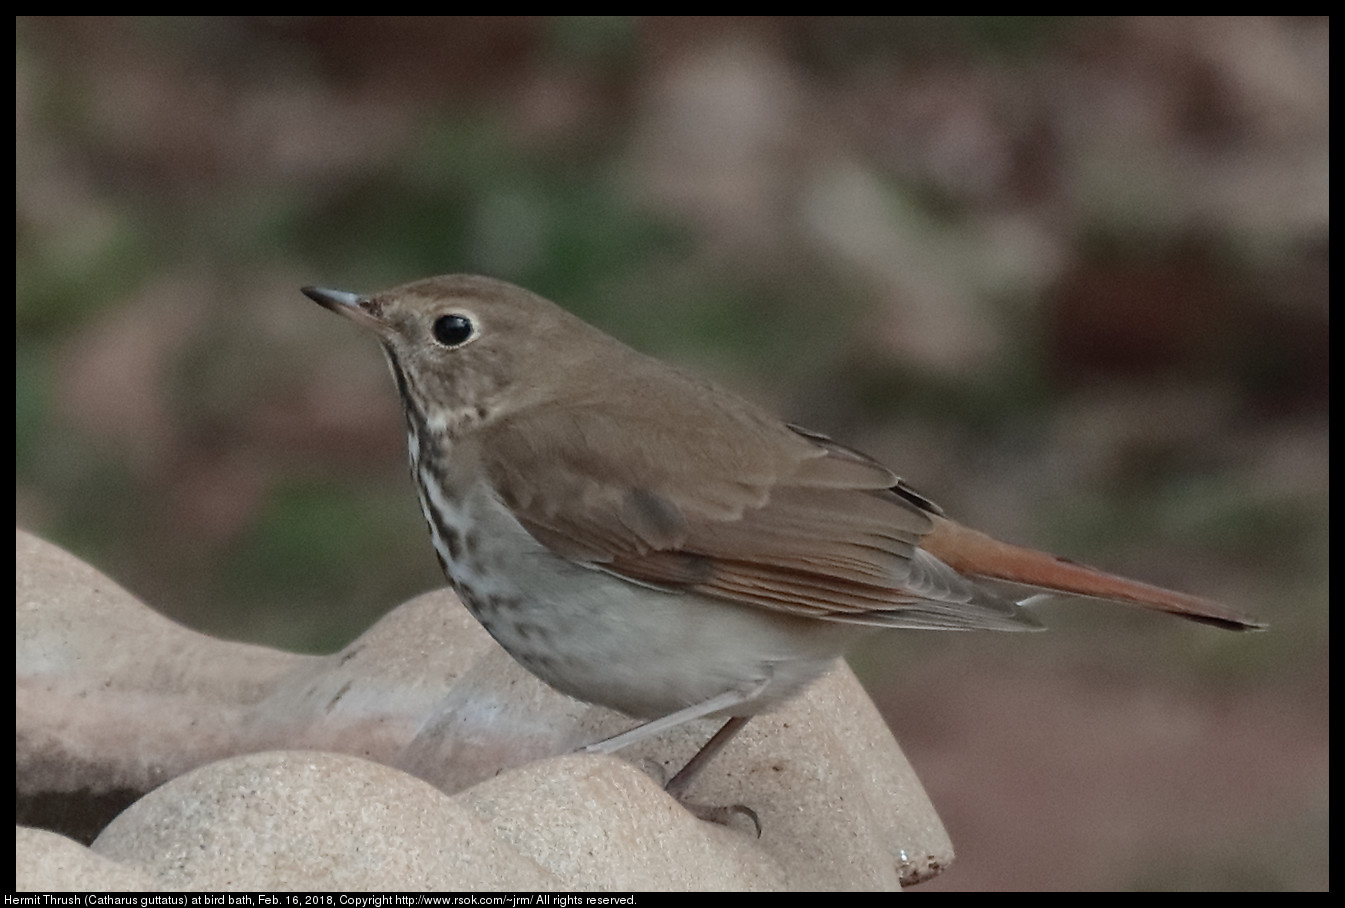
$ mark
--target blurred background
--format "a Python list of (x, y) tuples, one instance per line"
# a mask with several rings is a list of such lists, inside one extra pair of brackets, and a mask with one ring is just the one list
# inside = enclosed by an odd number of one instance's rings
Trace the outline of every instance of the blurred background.
[(304, 283), (368, 292), (433, 274), (472, 270), (527, 285), (639, 348), (727, 384), (788, 418), (874, 454), (965, 524), (1128, 575), (1217, 598), (1271, 622), (1269, 633), (1238, 635), (1114, 607), (1068, 601), (1043, 607), (1050, 635), (884, 634), (852, 659), (926, 785), (958, 848), (958, 863), (924, 889), (1323, 889), (1328, 887), (1329, 20), (1322, 18), (59, 18), (18, 18), (16, 32), (16, 523), (80, 555), (163, 613), (207, 633), (314, 653), (336, 650), (410, 595), (442, 584), (406, 470), (403, 419), (375, 342), (298, 294)]

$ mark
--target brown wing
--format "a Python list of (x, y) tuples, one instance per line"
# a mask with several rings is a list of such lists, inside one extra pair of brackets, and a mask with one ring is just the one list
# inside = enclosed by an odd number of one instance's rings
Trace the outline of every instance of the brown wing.
[(636, 582), (690, 591), (769, 609), (837, 621), (899, 627), (1029, 629), (1037, 624), (1012, 603), (975, 584), (917, 546), (934, 525), (922, 500), (901, 490), (897, 477), (872, 459), (823, 438), (790, 427), (708, 385), (697, 384), (699, 394), (672, 393), (661, 381), (652, 395), (628, 394), (624, 409), (573, 402), (516, 413), (485, 430), (486, 467), (505, 504), (537, 539), (558, 553)]

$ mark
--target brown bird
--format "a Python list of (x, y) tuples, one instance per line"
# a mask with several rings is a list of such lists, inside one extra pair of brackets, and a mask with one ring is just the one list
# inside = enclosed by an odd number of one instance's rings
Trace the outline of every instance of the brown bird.
[(1130, 603), (1233, 630), (1263, 626), (1215, 602), (1110, 575), (1051, 555), (1007, 544), (957, 524), (880, 462), (817, 433), (789, 425), (741, 398), (635, 351), (526, 289), (481, 276), (452, 275), (426, 279), (369, 296), (306, 286), (308, 297), (375, 333), (382, 342), (406, 411), (412, 472), (439, 561), (465, 606), (515, 660), (553, 687), (574, 697), (653, 721), (585, 749), (606, 753), (691, 719), (715, 715), (731, 718), (666, 788), (680, 798), (699, 769), (752, 716), (780, 704), (827, 670), (854, 641), (881, 628), (1028, 630), (1040, 627), (1023, 604), (983, 581), (1008, 581), (1036, 594), (1063, 593)]

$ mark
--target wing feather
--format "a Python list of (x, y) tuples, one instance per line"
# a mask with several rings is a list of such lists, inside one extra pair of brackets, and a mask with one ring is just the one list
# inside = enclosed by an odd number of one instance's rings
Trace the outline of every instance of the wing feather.
[[(851, 623), (912, 627), (1024, 629), (1036, 624), (1011, 602), (974, 583), (918, 547), (933, 527), (930, 509), (881, 464), (826, 437), (791, 427), (704, 384), (699, 395), (672, 395), (672, 405), (694, 412), (672, 413), (644, 407), (614, 412), (610, 399), (597, 408), (580, 402), (515, 413), (486, 430), (491, 435), (481, 447), (494, 488), (526, 529), (556, 553), (639, 583), (689, 591), (785, 613)], [(684, 456), (670, 459), (661, 453), (672, 450)]]

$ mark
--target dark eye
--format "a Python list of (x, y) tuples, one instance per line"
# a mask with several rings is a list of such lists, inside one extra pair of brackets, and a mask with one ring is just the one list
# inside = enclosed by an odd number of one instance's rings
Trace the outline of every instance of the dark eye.
[(447, 347), (458, 347), (475, 337), (476, 329), (470, 318), (461, 314), (449, 314), (438, 317), (432, 325), (432, 333), (437, 341)]

